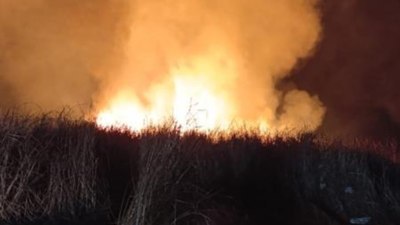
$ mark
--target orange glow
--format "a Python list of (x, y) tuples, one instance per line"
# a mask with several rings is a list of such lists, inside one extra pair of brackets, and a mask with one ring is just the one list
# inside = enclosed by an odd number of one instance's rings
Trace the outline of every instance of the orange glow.
[[(125, 127), (134, 131), (139, 131), (146, 128), (147, 126), (164, 124), (172, 119), (180, 128), (183, 131), (195, 130), (205, 132), (216, 130), (224, 130), (233, 129), (232, 122), (235, 121), (239, 123), (238, 118), (235, 118), (237, 104), (236, 106), (233, 100), (231, 94), (233, 86), (231, 85), (235, 80), (238, 69), (236, 63), (224, 61), (224, 57), (220, 54), (214, 52), (214, 54), (195, 58), (189, 62), (183, 62), (178, 64), (171, 70), (167, 80), (152, 86), (147, 92), (146, 99), (150, 104), (146, 105), (136, 97), (132, 90), (120, 90), (116, 95), (111, 97), (108, 105), (101, 110), (97, 116), (97, 124), (101, 127)], [(262, 128), (267, 127), (264, 122)]]
[(323, 118), (325, 109), (318, 98), (294, 87), (289, 90), (281, 91), (276, 88), (279, 81), (285, 78), (295, 66), (298, 60), (308, 56), (318, 41), (320, 32), (319, 14), (315, 7), (316, 0), (282, 0), (278, 1), (266, 0), (252, 0), (248, 1), (234, 0), (205, 1), (191, 0), (137, 0), (131, 12), (126, 32), (121, 38), (121, 57), (112, 67), (99, 75), (100, 81), (99, 93), (94, 97), (94, 113), (99, 127), (125, 127), (134, 131), (140, 131), (149, 126), (160, 125), (174, 121), (182, 131), (194, 130), (204, 132), (217, 130), (227, 132), (243, 128), (272, 133), (288, 130), (293, 134), (317, 129)]

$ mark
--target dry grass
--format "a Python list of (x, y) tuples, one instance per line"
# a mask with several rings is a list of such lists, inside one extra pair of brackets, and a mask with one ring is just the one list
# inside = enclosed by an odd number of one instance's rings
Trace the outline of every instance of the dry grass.
[(45, 116), (39, 117), (30, 116), (26, 117), (14, 114), (5, 114), (0, 119), (0, 150), (1, 154), (0, 167), (0, 219), (6, 221), (18, 218), (25, 220), (33, 220), (40, 217), (62, 214), (76, 215), (96, 208), (97, 188), (97, 160), (94, 154), (94, 143), (95, 127), (90, 125), (66, 119), (64, 116), (56, 117)]
[[(394, 140), (384, 143), (357, 140), (350, 144), (330, 141), (310, 134), (301, 135), (295, 138), (276, 137), (272, 138), (261, 137), (255, 132), (239, 132), (228, 136), (216, 134), (211, 136), (194, 132), (182, 134), (178, 128), (172, 125), (150, 128), (141, 133), (132, 133), (118, 129), (104, 130), (97, 129), (92, 123), (69, 119), (65, 115), (23, 116), (11, 113), (0, 116), (0, 220), (6, 224), (44, 224), (50, 219), (55, 224), (63, 224), (60, 220), (70, 224), (167, 225), (230, 225), (287, 224), (294, 225), (350, 224), (351, 219), (362, 217), (371, 217), (369, 224), (396, 224), (400, 219), (400, 168), (398, 164), (399, 147)], [(85, 219), (89, 214), (96, 219)]]

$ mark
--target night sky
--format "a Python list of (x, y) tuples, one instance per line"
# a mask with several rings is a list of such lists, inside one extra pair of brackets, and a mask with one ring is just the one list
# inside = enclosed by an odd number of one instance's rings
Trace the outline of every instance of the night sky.
[(377, 1), (373, 0), (329, 0), (321, 4), (321, 8), (323, 27), (323, 35), (314, 55), (302, 62), (295, 70), (287, 83), (293, 82), (299, 87), (318, 95), (327, 108), (327, 113), (321, 130), (333, 135), (346, 136), (365, 136), (383, 138), (400, 135), (400, 1), (394, 0)]

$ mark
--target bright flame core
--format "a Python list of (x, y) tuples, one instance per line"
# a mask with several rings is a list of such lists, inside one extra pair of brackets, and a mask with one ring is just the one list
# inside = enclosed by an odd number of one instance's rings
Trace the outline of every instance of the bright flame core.
[(101, 75), (101, 88), (94, 100), (94, 109), (99, 127), (125, 127), (135, 131), (140, 131), (151, 125), (162, 125), (172, 120), (184, 131), (193, 130), (206, 132), (215, 130), (230, 131), (245, 127), (273, 133), (288, 130), (293, 134), (317, 129), (326, 111), (317, 96), (310, 96), (307, 92), (299, 90), (294, 87), (284, 92), (276, 89), (277, 83), (289, 74), (300, 58), (307, 57), (318, 41), (321, 27), (318, 12), (315, 6), (318, 0), (216, 0), (210, 1), (188, 0), (137, 0), (134, 5), (127, 39), (123, 43), (121, 50), (123, 57), (120, 64)]
[[(97, 116), (97, 124), (102, 127), (125, 127), (134, 131), (139, 131), (151, 125), (157, 125), (166, 123), (172, 119), (179, 126), (182, 131), (188, 131), (193, 130), (206, 132), (215, 130), (226, 131), (233, 128), (232, 122), (241, 123), (238, 119), (234, 117), (237, 111), (236, 106), (230, 95), (238, 70), (237, 66), (235, 62), (229, 61), (217, 54), (197, 58), (192, 61), (179, 64), (172, 69), (168, 77), (169, 79), (155, 85), (151, 89), (148, 93), (145, 100), (151, 103), (146, 106), (142, 101), (138, 99), (133, 90), (121, 90)], [(266, 129), (266, 121), (256, 121), (260, 124), (263, 124), (262, 128)], [(247, 121), (247, 125), (251, 121)]]

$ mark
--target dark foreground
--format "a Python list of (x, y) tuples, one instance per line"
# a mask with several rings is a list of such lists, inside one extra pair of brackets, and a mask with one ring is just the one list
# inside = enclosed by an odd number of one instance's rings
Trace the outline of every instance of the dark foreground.
[(250, 132), (223, 137), (211, 136), (194, 133), (182, 135), (177, 128), (152, 128), (138, 135), (119, 130), (106, 131), (97, 129), (92, 123), (68, 120), (63, 117), (23, 117), (12, 114), (1, 116), (0, 124), (0, 224), (106, 225), (111, 224), (126, 225), (290, 225), (361, 224), (400, 224), (400, 168), (397, 163), (400, 150), (395, 141), (380, 143), (355, 142), (351, 145), (325, 141), (310, 134), (295, 138), (263, 138)]

